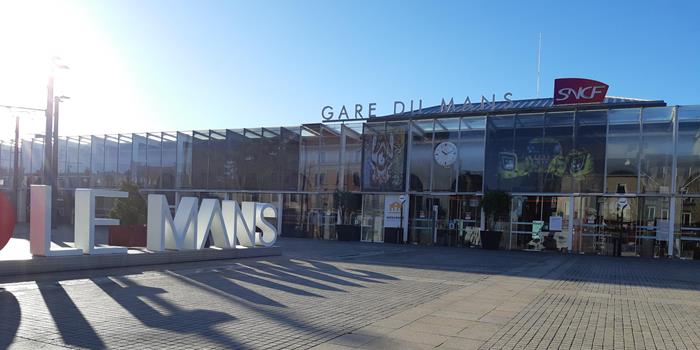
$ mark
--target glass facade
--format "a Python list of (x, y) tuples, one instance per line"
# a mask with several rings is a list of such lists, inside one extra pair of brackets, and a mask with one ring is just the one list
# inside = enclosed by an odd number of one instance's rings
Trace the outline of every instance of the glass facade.
[[(505, 236), (501, 244), (504, 249), (564, 249), (593, 254), (648, 256), (665, 256), (670, 244), (673, 255), (690, 258), (700, 253), (700, 106), (648, 107), (609, 105), (604, 108), (544, 108), (475, 113), (427, 114), (403, 118), (393, 117), (334, 124), (308, 124), (296, 127), (212, 130), (61, 137), (59, 141), (59, 195), (69, 204), (72, 190), (81, 187), (117, 188), (123, 181), (133, 181), (146, 193), (166, 193), (173, 202), (183, 196), (238, 198), (257, 198), (281, 205), (282, 235), (339, 240), (337, 225), (356, 227), (359, 239), (374, 242), (388, 241), (385, 213), (398, 194), (406, 196), (405, 220), (401, 223), (406, 241), (419, 244), (464, 245), (480, 244), (475, 234), (483, 225), (480, 199), (485, 191), (504, 190), (512, 194), (510, 222), (504, 225)], [(43, 182), (43, 139), (22, 140), (19, 155), (19, 195), (26, 196), (28, 185)], [(14, 143), (0, 142), (0, 190), (12, 191), (14, 178)], [(338, 199), (338, 192), (355, 195), (352, 206)], [(72, 213), (67, 204), (60, 208), (64, 220), (69, 223)]]

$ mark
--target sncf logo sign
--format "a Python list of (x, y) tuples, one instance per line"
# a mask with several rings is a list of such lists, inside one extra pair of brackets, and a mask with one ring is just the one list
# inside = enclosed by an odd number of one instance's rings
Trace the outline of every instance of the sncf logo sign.
[(604, 83), (593, 80), (576, 78), (561, 78), (555, 80), (554, 97), (554, 105), (563, 104), (596, 103), (603, 102), (608, 89), (608, 85)]

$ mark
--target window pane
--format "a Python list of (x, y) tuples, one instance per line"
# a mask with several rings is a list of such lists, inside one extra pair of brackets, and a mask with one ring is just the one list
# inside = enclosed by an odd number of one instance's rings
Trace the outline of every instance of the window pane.
[(433, 145), (432, 141), (433, 135), (433, 120), (414, 122), (412, 129), (413, 131), (411, 138), (411, 155), (410, 186), (410, 190), (419, 192), (424, 191), (430, 191), (431, 179), (430, 181), (431, 169), (433, 165)]
[(575, 118), (576, 123), (575, 132), (575, 147), (569, 154), (567, 161), (570, 173), (572, 175), (574, 183), (574, 192), (603, 192), (604, 172), (605, 167), (606, 133), (606, 111), (590, 111), (588, 112), (577, 112)]
[(677, 115), (678, 119), (677, 156), (677, 184), (679, 193), (700, 193), (700, 106), (690, 106), (688, 107), (678, 107)]
[(91, 165), (92, 176), (91, 179), (91, 186), (100, 187), (105, 186), (104, 176), (105, 160), (104, 156), (105, 144), (105, 139), (97, 136), (92, 136), (91, 139), (92, 146)]
[(362, 125), (358, 124), (343, 124), (342, 129), (345, 139), (345, 152), (343, 160), (344, 166), (344, 190), (349, 191), (359, 191), (361, 188), (360, 177), (362, 162), (361, 163), (362, 155)]
[(117, 186), (121, 185), (122, 182), (127, 181), (132, 181), (132, 156), (133, 152), (132, 150), (133, 146), (132, 142), (131, 133), (126, 135), (120, 135), (119, 140), (118, 171), (119, 175), (117, 181)]
[(318, 164), (319, 162), (320, 125), (316, 124), (311, 125), (304, 125), (301, 132), (301, 153), (299, 179), (299, 190), (304, 191), (317, 191), (320, 180)]
[(544, 174), (543, 177), (543, 188), (544, 192), (561, 192), (565, 193), (573, 191), (573, 177), (568, 164), (569, 157), (574, 148), (573, 131), (574, 127), (574, 114), (570, 112), (562, 113), (547, 113), (545, 117), (545, 135), (543, 141), (543, 156), (545, 157), (543, 165)]
[(147, 165), (146, 161), (147, 157), (147, 143), (146, 134), (132, 134), (133, 149), (132, 170), (135, 176), (136, 184), (141, 188), (145, 188), (147, 185), (147, 180), (146, 173)]
[(518, 161), (516, 155), (513, 150), (514, 132), (514, 116), (510, 115), (504, 116), (495, 116), (487, 118), (487, 125), (485, 167), (485, 191), (492, 190), (512, 191), (513, 179), (517, 173), (516, 169)]
[(209, 157), (210, 153), (209, 144), (209, 138), (208, 131), (193, 131), (192, 148), (192, 187), (196, 189), (206, 189), (207, 185), (209, 168)]
[(226, 179), (232, 175), (228, 164), (226, 163), (228, 158), (227, 149), (227, 132), (224, 130), (209, 130), (209, 142), (205, 145), (203, 144), (208, 153), (207, 167), (208, 165), (207, 182), (204, 188), (215, 190), (226, 189), (227, 187), (227, 183)]
[(191, 188), (192, 186), (191, 178), (192, 172), (192, 146), (193, 138), (190, 133), (185, 133), (177, 132), (177, 168), (176, 183), (178, 188)]
[(484, 161), (485, 141), (484, 136), (486, 124), (486, 116), (463, 118), (460, 130), (460, 138), (458, 146), (459, 164), (458, 192), (478, 192), (482, 191), (482, 187), (484, 170)]
[(640, 180), (641, 192), (646, 193), (670, 193), (672, 171), (673, 151), (673, 137), (672, 108), (663, 107), (661, 108), (646, 108), (642, 110), (642, 140), (640, 160)]
[(162, 136), (162, 175), (162, 188), (167, 189), (174, 189), (175, 187), (176, 168), (177, 148), (177, 139), (176, 135), (164, 133)]
[(639, 119), (640, 109), (621, 109), (619, 110), (612, 110), (608, 113), (609, 121), (607, 144), (607, 186), (606, 193), (637, 193), (637, 184), (638, 162), (640, 140)]
[(336, 125), (324, 125), (321, 129), (321, 134), (322, 136), (320, 146), (319, 169), (321, 177), (320, 189), (324, 191), (333, 191), (338, 188), (340, 163), (340, 153), (341, 133), (340, 126)]
[(549, 156), (545, 152), (551, 152), (553, 147), (551, 143), (546, 141), (543, 137), (544, 129), (544, 115), (540, 114), (534, 114), (530, 115), (517, 115), (515, 118), (515, 132), (514, 143), (515, 165), (514, 171), (510, 172), (513, 178), (513, 186), (512, 191), (519, 192), (530, 192), (541, 191), (542, 187), (542, 175)]
[(161, 188), (161, 171), (162, 167), (161, 160), (161, 138), (160, 134), (147, 134), (147, 158), (146, 182), (145, 184), (146, 188)]
[(300, 159), (300, 138), (301, 132), (299, 127), (289, 128), (280, 128), (281, 142), (281, 147), (278, 165), (281, 169), (281, 177), (283, 181), (283, 186), (279, 189), (292, 190), (298, 190), (298, 182)]

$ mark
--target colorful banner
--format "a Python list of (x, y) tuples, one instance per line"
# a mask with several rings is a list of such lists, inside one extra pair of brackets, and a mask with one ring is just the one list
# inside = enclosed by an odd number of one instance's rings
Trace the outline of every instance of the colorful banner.
[(404, 131), (396, 132), (390, 130), (382, 133), (369, 133), (364, 135), (363, 146), (363, 176), (362, 189), (366, 191), (403, 191), (405, 186), (405, 181), (406, 135)]

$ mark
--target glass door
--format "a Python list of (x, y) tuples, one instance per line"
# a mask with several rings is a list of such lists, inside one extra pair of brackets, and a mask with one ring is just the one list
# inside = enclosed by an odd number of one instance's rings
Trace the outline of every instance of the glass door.
[(621, 196), (605, 197), (598, 197), (581, 197), (576, 199), (575, 211), (577, 216), (575, 220), (577, 226), (575, 240), (577, 244), (575, 250), (581, 253), (611, 256), (638, 256), (637, 246), (639, 227), (638, 214), (638, 199), (634, 197)]
[(384, 242), (384, 202), (385, 196), (382, 195), (367, 194), (363, 196), (362, 216), (361, 223), (361, 240), (365, 242)]
[(414, 195), (409, 202), (409, 233), (408, 242), (414, 244), (433, 244), (436, 225), (437, 213), (433, 207), (433, 198), (429, 196), (418, 195)]
[(477, 246), (481, 244), (480, 239), (481, 206), (480, 198), (476, 196), (452, 196), (450, 202), (450, 214), (448, 227), (455, 232), (455, 240), (454, 245), (459, 246)]
[(662, 197), (638, 197), (638, 210), (639, 222), (637, 228), (636, 247), (637, 245), (637, 255), (641, 257), (665, 257), (667, 253), (670, 228), (669, 217), (669, 199)]
[(586, 196), (588, 197), (577, 197), (574, 201), (575, 205), (574, 212), (574, 234), (573, 251), (576, 252), (586, 254), (607, 255), (606, 251), (608, 246), (608, 238), (605, 233), (602, 212), (605, 201), (605, 197)]
[(689, 259), (700, 260), (700, 198), (694, 197), (677, 198), (676, 211), (676, 217), (675, 219), (677, 228), (674, 237), (675, 242), (674, 247), (674, 254), (679, 257), (685, 259)]
[(547, 250), (554, 251), (568, 248), (569, 209), (572, 204), (571, 197), (527, 196), (513, 196), (512, 201), (510, 238), (508, 244), (509, 249), (542, 251)]

